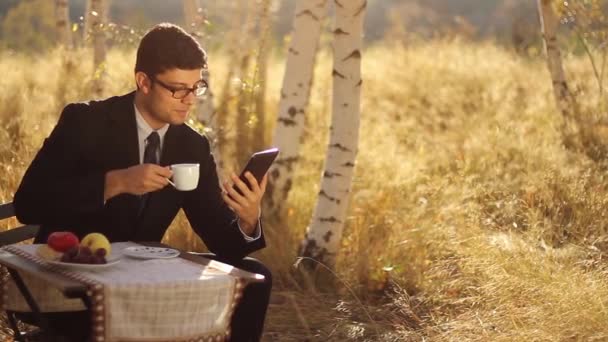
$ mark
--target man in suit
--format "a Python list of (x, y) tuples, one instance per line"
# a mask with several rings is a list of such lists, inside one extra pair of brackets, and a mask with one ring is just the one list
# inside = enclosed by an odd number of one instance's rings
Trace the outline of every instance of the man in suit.
[[(212, 253), (211, 257), (248, 271), (263, 274), (266, 282), (248, 286), (232, 320), (232, 341), (256, 341), (260, 339), (271, 288), (271, 273), (259, 261), (245, 256), (266, 246), (259, 217), (261, 200), (266, 186), (266, 176), (259, 185), (251, 174), (247, 174), (248, 186), (232, 173), (232, 183), (241, 190), (242, 196), (227, 182), (220, 186), (208, 140), (184, 123), (196, 97), (204, 94), (208, 86), (201, 73), (207, 66), (206, 54), (194, 38), (173, 24), (161, 24), (152, 28), (142, 39), (138, 48), (135, 69), (136, 91), (126, 95), (86, 103), (70, 104), (65, 107), (56, 126), (28, 168), (14, 198), (15, 214), (22, 223), (41, 225), (36, 242), (45, 242), (50, 232), (67, 230), (75, 233), (81, 238), (89, 232), (102, 232), (112, 241), (160, 241), (179, 210), (183, 209), (192, 227)], [(178, 163), (200, 163), (200, 176), (197, 188), (192, 191), (179, 191), (167, 184), (172, 172), (169, 166)], [(50, 323), (60, 332), (66, 324), (73, 333), (74, 320), (86, 316), (70, 314), (49, 315)], [(82, 341), (88, 331), (82, 331), (70, 339)]]

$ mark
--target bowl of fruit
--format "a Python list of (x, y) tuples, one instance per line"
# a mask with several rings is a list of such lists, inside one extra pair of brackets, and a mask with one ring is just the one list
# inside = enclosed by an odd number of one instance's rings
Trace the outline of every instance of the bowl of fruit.
[(119, 262), (118, 258), (112, 258), (111, 253), (111, 245), (108, 239), (102, 233), (91, 233), (87, 235), (81, 240), (72, 232), (63, 231), (51, 233), (49, 236), (46, 243), (37, 248), (37, 254), (47, 262), (51, 264), (79, 269), (92, 270), (104, 268), (111, 266)]

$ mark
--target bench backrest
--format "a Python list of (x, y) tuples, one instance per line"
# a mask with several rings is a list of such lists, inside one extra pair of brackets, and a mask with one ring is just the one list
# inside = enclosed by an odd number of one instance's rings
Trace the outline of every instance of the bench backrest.
[[(39, 226), (35, 225), (25, 225), (6, 230), (6, 231), (0, 232), (0, 247), (7, 245), (16, 243), (30, 239), (35, 237), (39, 230)], [(7, 219), (15, 216), (14, 206), (11, 202), (3, 204), (0, 204), (0, 220)]]

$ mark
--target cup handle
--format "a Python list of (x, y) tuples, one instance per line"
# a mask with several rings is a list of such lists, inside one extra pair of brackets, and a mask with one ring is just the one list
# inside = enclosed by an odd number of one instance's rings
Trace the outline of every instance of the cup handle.
[(176, 185), (169, 179), (166, 180), (170, 183), (168, 184), (171, 184), (175, 189), (176, 187)]

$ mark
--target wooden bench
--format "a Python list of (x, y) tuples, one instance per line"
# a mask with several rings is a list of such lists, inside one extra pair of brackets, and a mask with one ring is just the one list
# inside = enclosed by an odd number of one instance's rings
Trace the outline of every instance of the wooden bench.
[[(39, 226), (35, 225), (25, 225), (17, 227), (1, 232), (0, 233), (0, 247), (7, 245), (16, 243), (24, 241), (35, 237), (39, 230)], [(8, 203), (0, 205), (0, 220), (11, 218), (15, 216), (14, 205), (13, 207), (12, 201)]]
[[(0, 247), (25, 241), (34, 238), (38, 232), (40, 226), (34, 225), (23, 225), (0, 232)], [(39, 331), (34, 331), (31, 333), (20, 332), (17, 325), (17, 319), (15, 313), (16, 312), (8, 311), (6, 313), (10, 327), (14, 333), (13, 339), (16, 341), (27, 341), (31, 334), (39, 334)], [(15, 210), (12, 202), (0, 204), (0, 220), (8, 219), (15, 216)]]

